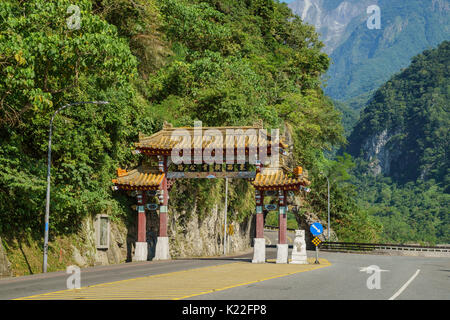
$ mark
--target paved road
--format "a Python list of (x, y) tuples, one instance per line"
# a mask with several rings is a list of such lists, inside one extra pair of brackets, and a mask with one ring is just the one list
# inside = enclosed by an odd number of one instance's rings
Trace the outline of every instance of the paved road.
[[(358, 300), (417, 299), (440, 299), (450, 300), (450, 258), (436, 258), (393, 256), (341, 253), (320, 253), (320, 257), (325, 258), (331, 263), (329, 267), (308, 272), (295, 274), (284, 277), (230, 289), (225, 291), (203, 295), (192, 299), (209, 299), (220, 300), (224, 299), (255, 300), (279, 299), (284, 300), (299, 300), (354, 299)], [(380, 274), (380, 289), (367, 289), (367, 280), (372, 274), (360, 269), (376, 264), (382, 270)], [(311, 251), (307, 256), (313, 256), (315, 252)]]
[[(205, 273), (204, 280), (207, 284), (207, 277), (218, 277), (232, 281), (232, 286), (225, 282), (220, 290), (210, 294), (206, 288), (205, 294), (183, 295), (174, 295), (175, 298), (185, 297), (191, 299), (245, 299), (354, 299), (388, 299), (393, 297), (397, 299), (450, 299), (450, 258), (433, 258), (332, 253), (321, 253), (321, 257), (326, 259), (332, 264), (316, 269), (311, 265), (306, 269), (293, 269), (295, 265), (286, 265), (266, 264), (257, 266), (261, 276), (250, 274), (253, 278), (249, 283), (242, 279), (235, 279), (229, 276), (238, 274), (241, 266), (248, 273), (254, 265), (250, 264), (251, 254), (230, 258), (180, 260), (133, 263), (82, 269), (82, 287), (108, 283), (105, 287), (112, 289), (121, 286), (114, 296), (120, 298), (121, 292), (132, 292), (134, 285), (143, 284), (141, 280), (128, 280), (117, 285), (116, 281), (146, 277), (145, 282), (164, 278), (166, 283), (177, 284), (190, 280), (180, 277), (180, 270), (184, 275)], [(66, 280), (68, 275), (63, 272), (0, 280), (0, 299), (10, 299), (52, 292), (66, 289)], [(366, 285), (367, 278), (372, 275), (359, 270), (372, 265), (377, 265), (382, 269), (381, 276), (381, 289), (368, 289)], [(275, 259), (276, 249), (267, 248), (267, 259)], [(311, 251), (307, 255), (313, 258), (315, 253)], [(160, 298), (171, 299), (169, 294)], [(104, 289), (110, 294), (115, 290)], [(138, 294), (127, 298), (139, 298)], [(204, 268), (201, 273), (198, 268)], [(142, 297), (146, 298), (143, 290)]]
[[(180, 271), (210, 266), (226, 264), (234, 262), (240, 257), (233, 258), (208, 259), (197, 259), (161, 261), (135, 262), (115, 265), (86, 268), (81, 268), (81, 286), (90, 286), (103, 283), (123, 280), (146, 276)], [(66, 282), (69, 275), (62, 271), (43, 274), (39, 274), (14, 278), (0, 279), (0, 299), (12, 299), (55, 291), (63, 290), (67, 288)], [(247, 255), (243, 256), (244, 261), (248, 260)]]

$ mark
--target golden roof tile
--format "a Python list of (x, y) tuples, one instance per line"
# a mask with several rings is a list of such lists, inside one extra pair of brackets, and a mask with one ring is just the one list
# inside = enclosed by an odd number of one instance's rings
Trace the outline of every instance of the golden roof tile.
[(119, 174), (117, 178), (112, 180), (113, 183), (120, 188), (129, 189), (155, 189), (159, 187), (163, 180), (165, 174), (163, 173), (148, 172), (145, 168), (139, 166), (139, 168), (132, 170), (128, 172), (122, 169), (119, 169), (121, 174)]
[[(202, 148), (211, 147), (222, 144), (225, 148), (229, 147), (238, 148), (244, 146), (247, 148), (254, 147), (258, 148), (272, 146), (271, 136), (261, 131), (260, 123), (256, 123), (252, 126), (244, 126), (240, 127), (236, 126), (226, 127), (202, 127), (198, 128), (190, 127), (184, 127), (174, 128), (168, 124), (164, 125), (162, 130), (150, 136), (139, 134), (139, 142), (135, 142), (135, 147), (145, 149), (170, 150), (176, 146), (181, 149), (185, 148), (202, 146)], [(287, 150), (288, 146), (282, 137), (279, 142), (279, 147)], [(215, 133), (220, 133), (224, 139), (219, 139), (215, 137)], [(186, 139), (182, 136), (188, 132), (190, 139)], [(232, 135), (227, 134), (227, 130), (234, 130)], [(196, 135), (197, 132), (202, 135)]]
[(289, 177), (283, 170), (277, 169), (279, 170), (274, 170), (257, 174), (253, 182), (254, 187), (258, 189), (279, 189), (294, 190), (299, 188), (299, 186), (305, 186), (310, 185), (309, 181), (303, 177)]

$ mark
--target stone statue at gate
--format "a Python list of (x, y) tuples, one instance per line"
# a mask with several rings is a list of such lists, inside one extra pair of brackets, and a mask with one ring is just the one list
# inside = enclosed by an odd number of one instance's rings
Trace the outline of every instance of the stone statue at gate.
[(296, 230), (296, 236), (294, 240), (292, 254), (291, 264), (308, 264), (307, 259), (306, 251), (305, 232), (304, 230)]

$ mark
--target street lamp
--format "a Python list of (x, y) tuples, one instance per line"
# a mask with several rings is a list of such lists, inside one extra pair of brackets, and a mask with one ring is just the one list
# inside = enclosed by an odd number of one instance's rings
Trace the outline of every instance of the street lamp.
[(327, 231), (328, 229), (327, 237), (328, 239), (326, 240), (330, 241), (330, 185), (328, 176), (326, 176), (322, 171), (321, 174), (325, 176), (327, 180), (328, 198), (328, 218)]
[(59, 108), (53, 115), (50, 122), (49, 136), (48, 151), (48, 156), (47, 179), (47, 186), (46, 201), (45, 224), (44, 246), (43, 265), (43, 272), (46, 273), (47, 271), (48, 241), (49, 221), (50, 197), (50, 182), (51, 160), (51, 145), (52, 129), (53, 121), (55, 117), (59, 112), (68, 107), (71, 106), (83, 104), (107, 104), (110, 102), (104, 101), (90, 101), (86, 102), (79, 102), (67, 104)]
[(225, 256), (227, 253), (227, 212), (228, 206), (227, 202), (228, 194), (228, 179), (226, 176), (225, 181), (225, 201), (224, 220), (224, 240), (223, 238), (224, 244), (224, 249), (223, 251)]

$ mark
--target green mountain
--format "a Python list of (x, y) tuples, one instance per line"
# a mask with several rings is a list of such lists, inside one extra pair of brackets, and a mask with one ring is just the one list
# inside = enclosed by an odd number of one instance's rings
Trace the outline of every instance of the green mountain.
[(349, 152), (355, 156), (361, 156), (366, 160), (370, 162), (374, 171), (390, 176), (401, 182), (433, 179), (442, 184), (448, 185), (450, 181), (450, 173), (449, 169), (450, 159), (448, 152), (450, 148), (450, 112), (449, 108), (450, 94), (450, 41), (445, 41), (436, 49), (428, 50), (413, 58), (411, 65), (400, 73), (394, 76), (376, 92), (366, 108), (362, 112), (359, 120), (349, 138)]
[[(341, 145), (345, 140), (340, 114), (323, 92), (321, 77), (329, 67), (329, 60), (314, 28), (295, 17), (287, 5), (271, 0), (157, 0), (82, 0), (77, 2), (81, 13), (80, 29), (69, 29), (67, 9), (72, 3), (68, 0), (54, 1), (40, 0), (20, 2), (9, 0), (0, 2), (0, 142), (0, 232), (2, 236), (23, 237), (31, 233), (38, 241), (42, 235), (45, 203), (47, 147), (49, 122), (55, 110), (69, 102), (106, 100), (111, 103), (104, 106), (84, 105), (68, 108), (56, 117), (53, 126), (51, 218), (50, 226), (52, 233), (67, 234), (77, 232), (83, 218), (104, 212), (115, 218), (134, 221), (135, 213), (129, 209), (134, 200), (111, 191), (111, 179), (115, 177), (117, 168), (132, 168), (138, 164), (130, 151), (140, 132), (151, 134), (161, 129), (164, 119), (176, 126), (192, 126), (196, 119), (209, 126), (246, 125), (262, 118), (266, 128), (286, 128), (292, 138), (294, 160), (310, 170), (315, 185), (304, 203), (314, 208), (314, 212), (326, 213), (326, 182), (318, 173), (330, 164), (323, 152)], [(374, 241), (376, 234), (366, 215), (359, 212), (349, 188), (340, 183), (340, 188), (332, 188), (334, 214), (339, 217), (338, 235), (341, 239)], [(201, 216), (208, 215), (223, 196), (221, 181), (177, 181), (173, 190), (190, 190), (171, 194), (171, 210), (182, 213), (187, 207), (197, 207)], [(254, 214), (254, 196), (248, 182), (242, 181), (230, 188), (229, 208), (230, 219), (241, 220)], [(355, 222), (364, 225), (365, 229), (357, 234), (350, 232)]]
[[(315, 26), (322, 35), (321, 39), (326, 45), (325, 49), (330, 55), (332, 62), (326, 75), (327, 83), (325, 93), (334, 99), (348, 102), (352, 108), (361, 109), (368, 100), (373, 92), (393, 75), (408, 65), (411, 58), (425, 50), (436, 46), (443, 41), (450, 39), (450, 4), (448, 0), (382, 0), (372, 1), (350, 0), (343, 1), (311, 0), (297, 0), (289, 5), (293, 10), (307, 21)], [(378, 5), (380, 9), (381, 29), (368, 29), (367, 24), (368, 17), (372, 14), (367, 14), (366, 10), (369, 5)]]
[(450, 243), (450, 237), (450, 165), (450, 136), (449, 132), (450, 122), (450, 41), (444, 41), (438, 48), (425, 51), (412, 59), (411, 65), (400, 73), (394, 76), (375, 92), (367, 107), (361, 112), (361, 116), (349, 138), (348, 150), (356, 159), (357, 165), (353, 172), (352, 183), (357, 187), (358, 202), (382, 223), (383, 227), (382, 239), (386, 241), (405, 242)]

